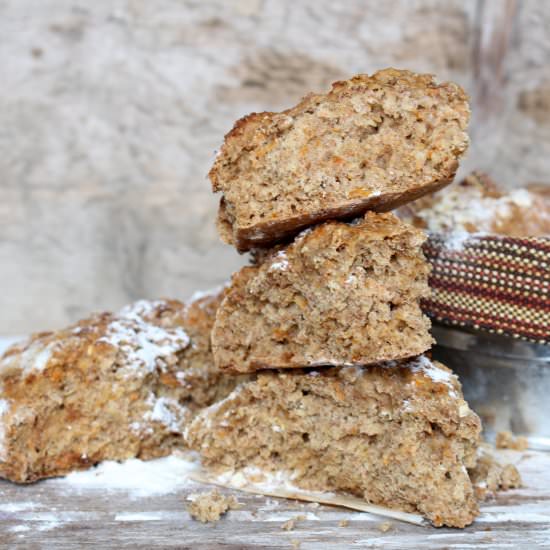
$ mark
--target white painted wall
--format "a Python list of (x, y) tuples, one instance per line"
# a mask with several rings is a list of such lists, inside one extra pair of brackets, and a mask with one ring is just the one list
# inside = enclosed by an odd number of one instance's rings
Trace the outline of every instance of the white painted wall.
[[(478, 3), (474, 0), (348, 0), (342, 3), (329, 0), (157, 0), (153, 2), (126, 0), (2, 0), (0, 12), (0, 333), (15, 334), (60, 326), (95, 310), (118, 307), (134, 298), (165, 296), (184, 298), (194, 290), (218, 284), (246, 260), (219, 242), (213, 225), (217, 202), (205, 177), (216, 150), (235, 119), (253, 110), (278, 109), (295, 103), (306, 91), (326, 89), (333, 80), (391, 65), (436, 73), (443, 79), (454, 78), (473, 92), (473, 52)], [(481, 132), (466, 166), (487, 168), (506, 183), (549, 180), (550, 155), (550, 2), (522, 1), (506, 66), (505, 106)]]

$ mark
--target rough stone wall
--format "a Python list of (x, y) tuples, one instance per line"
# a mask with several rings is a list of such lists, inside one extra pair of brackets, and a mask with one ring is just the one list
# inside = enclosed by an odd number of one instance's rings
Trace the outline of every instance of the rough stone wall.
[[(442, 79), (454, 79), (475, 92), (473, 51), (481, 4), (475, 0), (343, 0), (158, 0), (151, 2), (128, 0), (4, 0), (0, 2), (0, 289), (0, 334), (15, 334), (62, 325), (97, 309), (115, 308), (135, 298), (165, 296), (185, 298), (194, 290), (219, 284), (246, 260), (218, 241), (214, 225), (216, 202), (205, 176), (223, 136), (235, 119), (253, 110), (279, 109), (292, 104), (309, 90), (324, 90), (333, 80), (391, 65), (436, 73)], [(475, 141), (465, 166), (487, 168), (509, 185), (530, 180), (547, 181), (550, 162), (550, 3), (524, 0), (519, 8), (506, 61), (504, 99), (482, 128), (472, 127)]]

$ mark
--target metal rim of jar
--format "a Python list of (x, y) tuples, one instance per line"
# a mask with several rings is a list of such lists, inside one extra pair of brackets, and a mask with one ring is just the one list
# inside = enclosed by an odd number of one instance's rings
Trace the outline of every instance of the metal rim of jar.
[(470, 352), (500, 359), (507, 359), (524, 362), (528, 361), (550, 366), (550, 346), (528, 342), (497, 334), (485, 333), (460, 328), (443, 326), (434, 324), (432, 328), (432, 333), (438, 346), (456, 350)]

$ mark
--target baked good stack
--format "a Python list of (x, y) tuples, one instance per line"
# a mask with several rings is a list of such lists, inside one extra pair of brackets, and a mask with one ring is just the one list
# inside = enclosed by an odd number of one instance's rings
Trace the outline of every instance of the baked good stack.
[[(419, 305), (429, 295), (429, 266), (423, 254), (424, 231), (387, 212), (450, 183), (467, 144), (468, 105), (463, 91), (456, 84), (436, 84), (431, 76), (390, 69), (335, 84), (327, 95), (311, 95), (286, 112), (253, 114), (238, 122), (229, 134), (210, 174), (215, 190), (223, 192), (218, 223), (222, 238), (242, 252), (252, 251), (252, 263), (235, 274), (229, 287), (184, 303), (174, 300), (140, 301), (114, 313), (96, 314), (60, 331), (37, 333), (0, 356), (0, 476), (22, 484), (92, 466), (100, 461), (158, 457), (188, 446), (199, 451), (204, 465), (223, 475), (236, 471), (256, 478), (270, 474), (299, 490), (336, 491), (362, 498), (370, 503), (422, 514), (435, 525), (466, 526), (476, 517), (480, 495), (472, 480), (491, 479), (482, 492), (498, 487), (501, 468), (486, 461), (479, 467), (480, 420), (464, 400), (458, 379), (448, 368), (424, 355), (432, 345), (430, 322)], [(511, 486), (514, 480), (508, 475), (501, 485)]]
[(327, 95), (309, 95), (295, 107), (281, 113), (255, 113), (237, 122), (227, 137), (210, 173), (214, 189), (223, 193), (217, 222), (222, 238), (242, 252), (253, 250), (253, 263), (235, 274), (217, 313), (211, 337), (215, 365), (225, 372), (248, 373), (262, 370), (256, 381), (242, 384), (224, 400), (199, 414), (186, 432), (187, 443), (201, 452), (204, 463), (215, 470), (253, 468), (287, 473), (294, 484), (307, 489), (347, 492), (373, 503), (421, 513), (436, 525), (465, 526), (477, 515), (477, 503), (467, 469), (475, 466), (481, 423), (463, 399), (457, 378), (445, 367), (422, 354), (431, 348), (430, 322), (420, 309), (420, 299), (428, 297), (428, 265), (421, 250), (425, 233), (386, 212), (447, 185), (453, 179), (460, 157), (467, 148), (468, 103), (461, 88), (451, 83), (436, 84), (432, 76), (390, 69), (369, 76), (361, 75), (335, 85)]

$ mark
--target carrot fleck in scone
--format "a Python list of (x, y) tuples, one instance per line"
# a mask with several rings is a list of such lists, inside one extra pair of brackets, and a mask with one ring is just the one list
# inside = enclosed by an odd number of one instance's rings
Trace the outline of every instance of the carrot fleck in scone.
[(40, 478), (62, 475), (72, 470), (86, 468), (104, 459), (120, 460), (132, 457), (151, 458), (169, 454), (174, 447), (183, 445), (182, 432), (196, 411), (227, 395), (239, 381), (238, 377), (222, 376), (213, 364), (209, 341), (209, 333), (221, 295), (203, 298), (186, 306), (175, 300), (140, 301), (123, 309), (117, 314), (106, 313), (95, 315), (64, 330), (36, 334), (28, 340), (9, 349), (0, 360), (0, 476), (18, 482), (30, 482)]
[(249, 372), (265, 368), (284, 368), (326, 365), (366, 364), (415, 356), (429, 349), (432, 343), (429, 320), (421, 312), (419, 300), (429, 294), (427, 279), (429, 268), (420, 249), (425, 237), (423, 232), (400, 221), (392, 213), (380, 214), (369, 212), (364, 218), (352, 223), (329, 222), (300, 234), (290, 246), (275, 249), (262, 256), (258, 265), (246, 267), (236, 274), (217, 313), (212, 335), (214, 359), (218, 367), (237, 372)]
[(368, 502), (422, 514), (434, 524), (462, 527), (471, 523), (477, 514), (478, 508), (467, 469), (475, 466), (480, 434), (480, 420), (464, 401), (458, 379), (444, 366), (421, 356), (412, 360), (386, 363), (370, 367), (334, 367), (317, 370), (272, 371), (260, 373), (256, 381), (242, 384), (224, 400), (199, 413), (186, 432), (187, 443), (202, 454), (203, 463), (217, 475), (229, 471), (252, 470), (258, 477), (258, 472), (286, 472), (293, 485), (307, 490), (344, 492), (362, 497)]
[(328, 94), (310, 94), (294, 107), (280, 113), (254, 113), (238, 121), (228, 134), (210, 173), (214, 191), (222, 193), (218, 224), (222, 238), (243, 251), (255, 246), (267, 246), (318, 222), (361, 215), (367, 210), (386, 211), (438, 189), (451, 182), (458, 166), (458, 160), (469, 144), (466, 129), (469, 118), (469, 108), (464, 91), (454, 83), (437, 84), (432, 76), (387, 68), (372, 75), (358, 75), (346, 81), (335, 83)]

